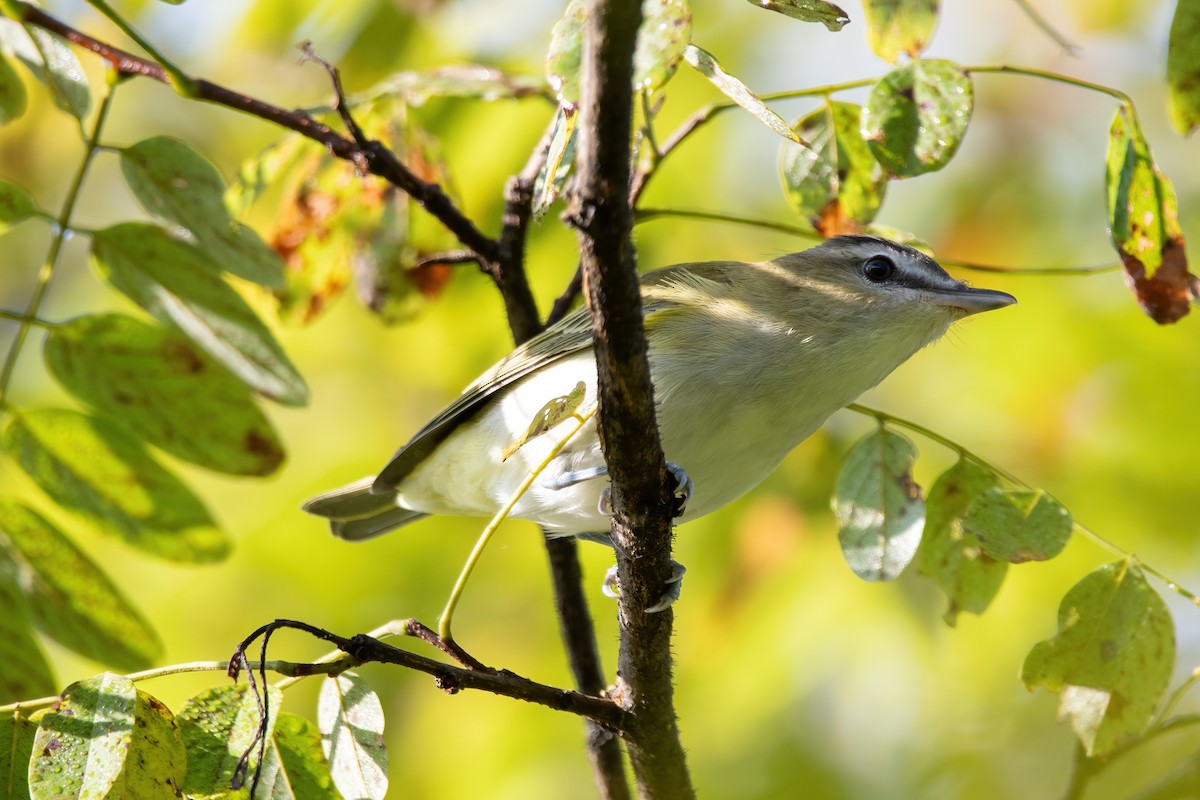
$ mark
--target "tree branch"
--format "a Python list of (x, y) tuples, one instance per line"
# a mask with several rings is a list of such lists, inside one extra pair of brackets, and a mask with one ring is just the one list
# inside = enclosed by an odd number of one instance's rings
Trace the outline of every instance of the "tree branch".
[[(551, 124), (535, 148), (521, 173), (509, 180), (505, 190), (506, 199), (497, 273), (493, 276), (502, 295), (515, 342), (519, 344), (540, 332), (542, 328), (524, 267), (525, 246), (532, 209), (533, 186), (539, 171), (546, 160), (554, 130)], [(577, 689), (585, 695), (602, 697), (607, 687), (591, 615), (583, 585), (577, 545), (573, 539), (545, 537), (560, 632)], [(585, 723), (586, 745), (598, 789), (603, 800), (625, 800), (630, 794), (620, 742), (610, 728), (589, 719)]]
[[(471, 668), (449, 665), (396, 647), (365, 634), (359, 634), (348, 638), (300, 621), (280, 619), (261, 627), (241, 642), (231, 659), (230, 675), (236, 678), (239, 666), (245, 663), (245, 651), (257, 638), (282, 628), (301, 630), (331, 644), (346, 653), (343, 670), (365, 663), (381, 663), (398, 665), (433, 676), (438, 687), (451, 695), (465, 689), (476, 689), (580, 715), (617, 731), (627, 724), (628, 714), (612, 701), (535, 682), (509, 671)], [(321, 674), (329, 674), (327, 664), (315, 665)], [(304, 667), (297, 665), (295, 674), (303, 674)]]
[[(194, 89), (189, 96), (248, 114), (296, 132), (325, 146), (331, 154), (357, 165), (403, 190), (454, 234), (464, 246), (479, 254), (487, 272), (500, 256), (500, 243), (481, 232), (471, 220), (462, 213), (438, 184), (424, 181), (411, 172), (391, 151), (378, 142), (370, 142), (363, 146), (298, 110), (286, 110), (203, 79), (193, 79)], [(19, 21), (56, 33), (105, 59), (120, 77), (145, 77), (170, 85), (171, 78), (165, 69), (157, 63), (131, 54), (79, 31), (34, 6), (15, 0), (7, 5), (17, 12)]]
[(621, 594), (618, 611), (621, 625), (618, 701), (633, 713), (632, 727), (624, 734), (641, 796), (651, 798), (694, 796), (674, 715), (670, 644), (672, 612), (649, 614), (643, 610), (658, 601), (673, 572), (670, 554), (672, 492), (658, 435), (631, 232), (632, 215), (629, 203), (632, 117), (632, 57), (641, 14), (638, 0), (592, 0), (587, 7), (582, 64), (583, 72), (577, 191), (571, 219), (579, 230), (585, 294), (590, 305), (599, 379), (599, 434), (612, 483), (613, 521)]

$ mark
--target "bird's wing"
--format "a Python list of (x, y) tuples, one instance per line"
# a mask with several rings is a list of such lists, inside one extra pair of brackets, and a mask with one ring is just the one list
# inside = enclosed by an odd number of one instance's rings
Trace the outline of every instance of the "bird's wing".
[[(516, 349), (467, 387), (461, 395), (433, 419), (396, 453), (374, 481), (371, 491), (375, 493), (390, 493), (396, 491), (403, 480), (462, 424), (471, 418), (498, 393), (531, 373), (592, 346), (590, 313), (585, 306), (571, 313), (558, 323)], [(644, 311), (647, 327), (653, 323), (653, 318), (667, 312), (678, 304), (668, 295), (655, 290), (658, 285), (684, 279), (697, 280), (693, 273), (728, 267), (723, 261), (710, 264), (687, 264), (664, 268), (642, 275)]]
[(431, 454), (460, 425), (468, 420), (498, 393), (532, 372), (591, 346), (592, 339), (589, 316), (586, 307), (574, 311), (553, 327), (525, 343), (499, 362), (464, 390), (462, 394), (434, 418), (397, 452), (376, 478), (371, 491), (379, 493), (393, 492), (415, 467)]

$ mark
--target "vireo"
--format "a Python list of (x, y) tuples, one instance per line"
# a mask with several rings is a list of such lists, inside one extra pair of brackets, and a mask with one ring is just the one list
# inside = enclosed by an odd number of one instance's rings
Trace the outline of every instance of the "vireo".
[[(950, 277), (935, 261), (912, 248), (871, 236), (840, 236), (812, 248), (761, 263), (721, 261), (675, 265), (644, 274), (641, 283), (649, 357), (662, 446), (688, 498), (679, 521), (686, 522), (717, 510), (759, 484), (795, 446), (811, 434), (832, 414), (874, 386), (917, 351), (942, 336), (956, 319), (1016, 303), (1008, 293), (970, 287)], [(565, 422), (521, 442), (546, 406), (573, 396), (584, 408), (595, 402), (597, 381), (588, 311), (583, 307), (518, 348), (486, 372), (396, 453), (381, 473), (309, 500), (304, 510), (329, 519), (334, 534), (349, 541), (367, 539), (431, 514), (492, 517), (562, 438)], [(574, 535), (604, 540), (609, 530), (606, 470), (592, 418), (549, 463), (512, 510), (511, 516), (536, 522), (551, 535)]]

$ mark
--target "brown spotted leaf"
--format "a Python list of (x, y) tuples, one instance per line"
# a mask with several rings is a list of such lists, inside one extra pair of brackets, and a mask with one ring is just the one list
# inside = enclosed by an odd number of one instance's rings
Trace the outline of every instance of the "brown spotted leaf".
[(1189, 272), (1183, 236), (1178, 220), (1176, 195), (1172, 183), (1161, 172), (1153, 159), (1132, 106), (1123, 103), (1117, 111), (1110, 129), (1106, 181), (1110, 236), (1122, 260), (1127, 280), (1143, 310), (1159, 324), (1174, 323), (1189, 313), (1191, 303), (1200, 297), (1200, 280)]

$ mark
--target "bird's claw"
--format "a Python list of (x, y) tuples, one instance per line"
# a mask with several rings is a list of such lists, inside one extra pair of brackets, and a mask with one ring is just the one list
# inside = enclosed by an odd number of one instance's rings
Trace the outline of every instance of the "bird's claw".
[[(657, 613), (665, 610), (673, 605), (678, 599), (681, 592), (682, 580), (687, 568), (678, 562), (672, 561), (672, 574), (664, 586), (664, 591), (657, 601), (644, 609), (644, 613)], [(606, 596), (618, 599), (621, 595), (618, 576), (617, 566), (613, 565), (606, 573), (601, 589)]]
[[(686, 507), (694, 491), (694, 484), (684, 468), (669, 461), (665, 465), (676, 482), (672, 497), (672, 518), (679, 518), (685, 513)], [(598, 503), (598, 509), (601, 514), (607, 516), (612, 516), (611, 486), (605, 486), (600, 495)]]

